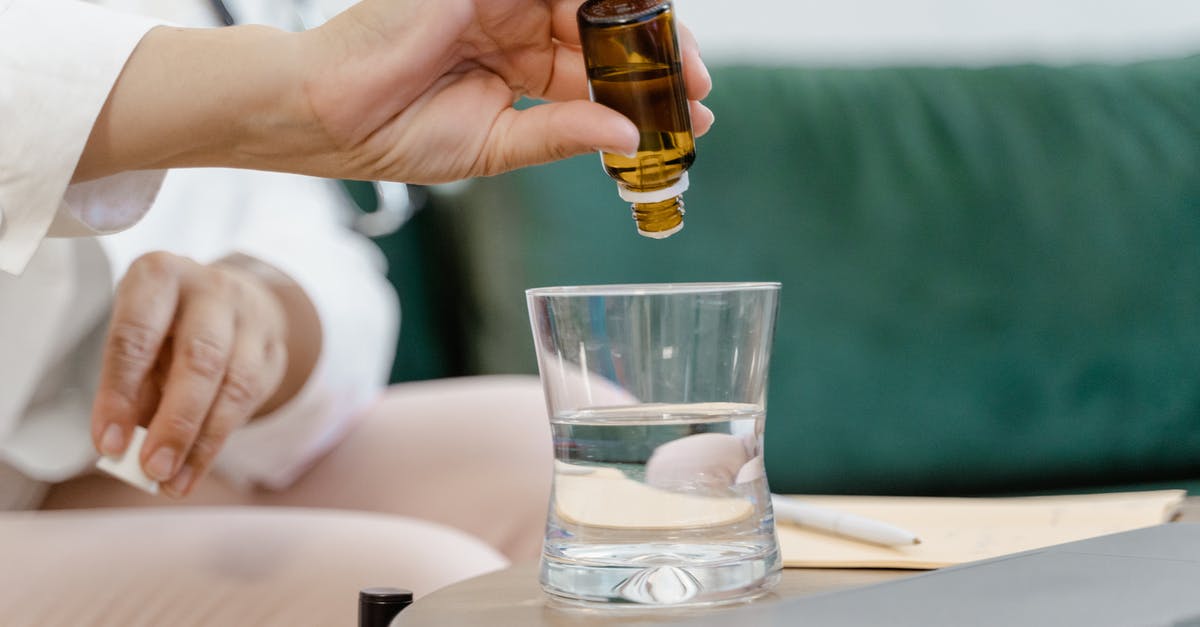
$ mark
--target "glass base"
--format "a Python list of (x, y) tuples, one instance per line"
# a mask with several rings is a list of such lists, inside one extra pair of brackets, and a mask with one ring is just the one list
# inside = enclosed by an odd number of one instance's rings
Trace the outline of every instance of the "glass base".
[(561, 601), (576, 605), (637, 609), (642, 610), (655, 607), (702, 607), (746, 602), (767, 592), (779, 582), (781, 565), (777, 545), (765, 550), (754, 544), (698, 544), (663, 543), (659, 544), (626, 544), (577, 546), (555, 554), (549, 551), (543, 554), (540, 579), (543, 589)]

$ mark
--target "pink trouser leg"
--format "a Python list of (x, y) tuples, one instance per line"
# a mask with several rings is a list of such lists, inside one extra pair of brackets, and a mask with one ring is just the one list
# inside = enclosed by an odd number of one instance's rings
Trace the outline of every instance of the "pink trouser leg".
[(538, 379), (527, 376), (486, 376), (391, 385), (379, 402), (365, 413), (346, 437), (287, 490), (236, 492), (215, 477), (202, 482), (190, 498), (182, 502), (146, 495), (103, 476), (89, 476), (55, 486), (42, 509), (176, 505), (247, 505), (334, 508), (396, 514), (449, 525), (479, 537), (514, 561), (535, 560), (540, 553), (552, 474), (552, 450), (544, 400)]
[(253, 625), (350, 624), (358, 588), (370, 585), (408, 587), (419, 594), (503, 566), (506, 562), (534, 560), (540, 553), (552, 468), (551, 444), (542, 391), (535, 377), (512, 376), (459, 379), (393, 385), (333, 450), (286, 490), (237, 492), (218, 478), (208, 478), (186, 502), (148, 496), (104, 476), (92, 475), (54, 486), (43, 506), (44, 512), (0, 513), (0, 625)]
[(514, 561), (535, 560), (540, 554), (552, 475), (552, 446), (542, 390), (536, 377), (500, 376), (456, 379), (395, 385), (334, 450), (285, 492), (256, 494), (258, 504), (319, 506), (393, 513), (446, 524), (478, 536)]
[(480, 541), (446, 527), (398, 517), (364, 513), (278, 508), (205, 508), (110, 509), (95, 511), (0, 513), (0, 623), (8, 627), (49, 627), (83, 625), (99, 627), (254, 625), (258, 627), (355, 624), (358, 590), (367, 586), (409, 587), (419, 595), (453, 582), (503, 567), (506, 560)]

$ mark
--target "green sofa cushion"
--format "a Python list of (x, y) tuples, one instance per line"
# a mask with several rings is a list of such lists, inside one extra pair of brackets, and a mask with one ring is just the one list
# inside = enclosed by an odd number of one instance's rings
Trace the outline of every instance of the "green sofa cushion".
[(454, 298), (442, 308), (455, 331), (467, 372), (535, 372), (522, 289), (534, 286), (628, 282), (774, 280), (784, 284), (772, 366), (766, 429), (766, 460), (773, 489), (780, 491), (936, 494), (1006, 492), (1200, 477), (1200, 57), (1122, 66), (844, 69), (714, 67), (716, 127), (699, 142), (683, 233), (662, 242), (641, 238), (595, 155), (479, 181), (464, 195), (440, 199), (426, 237), (435, 238), (448, 262), (435, 271)]

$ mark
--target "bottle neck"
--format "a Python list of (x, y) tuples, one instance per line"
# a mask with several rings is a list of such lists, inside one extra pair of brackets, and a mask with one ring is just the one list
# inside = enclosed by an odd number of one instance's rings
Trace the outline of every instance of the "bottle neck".
[(682, 195), (678, 195), (658, 202), (638, 203), (632, 203), (633, 216), (640, 234), (644, 236), (659, 239), (669, 237), (683, 228), (684, 206)]

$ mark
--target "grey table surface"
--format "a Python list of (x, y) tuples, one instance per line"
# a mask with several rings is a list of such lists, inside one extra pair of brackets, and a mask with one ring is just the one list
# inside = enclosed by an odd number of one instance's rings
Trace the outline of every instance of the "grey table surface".
[[(616, 612), (581, 609), (558, 603), (543, 593), (537, 581), (538, 568), (536, 563), (516, 565), (507, 569), (465, 581), (435, 592), (419, 600), (397, 617), (393, 627), (473, 627), (483, 625), (498, 627), (596, 627), (634, 623), (641, 625), (665, 624), (679, 621), (681, 617), (702, 614), (710, 615), (723, 609), (631, 611)], [(923, 571), (876, 569), (785, 569), (780, 583), (772, 592), (752, 602), (760, 604), (876, 583), (917, 574)], [(1181, 521), (1200, 522), (1200, 497), (1188, 497), (1181, 511)]]

